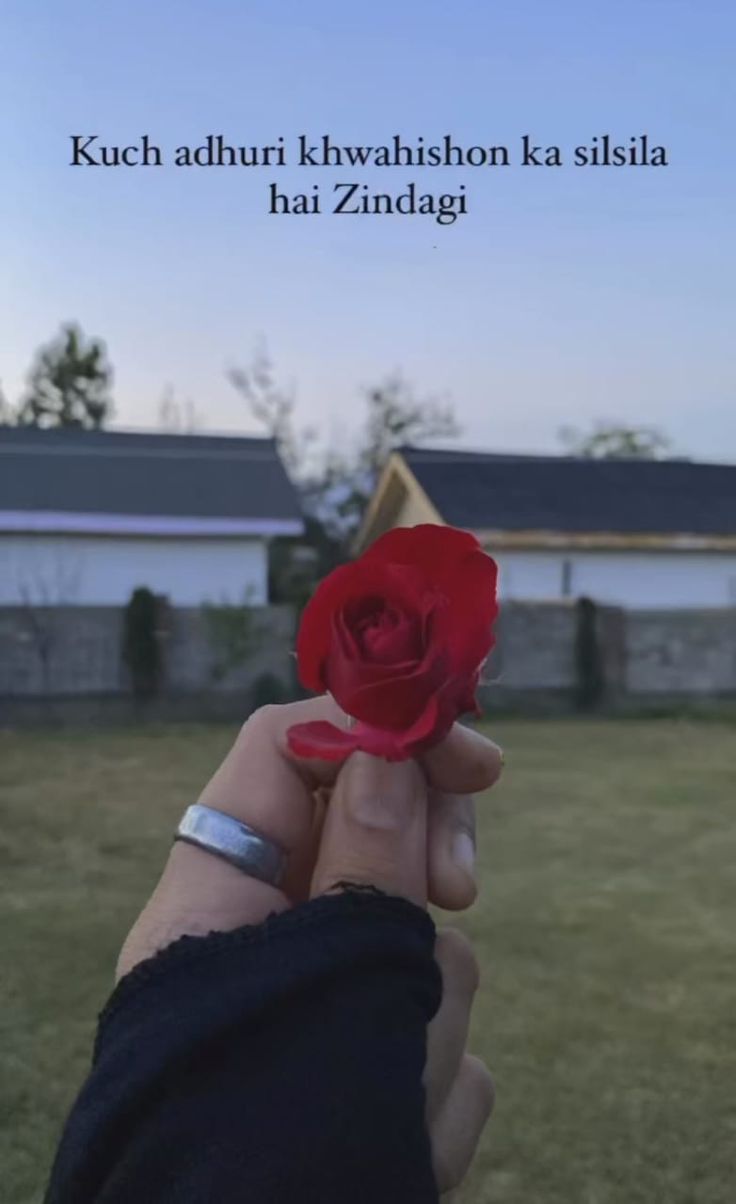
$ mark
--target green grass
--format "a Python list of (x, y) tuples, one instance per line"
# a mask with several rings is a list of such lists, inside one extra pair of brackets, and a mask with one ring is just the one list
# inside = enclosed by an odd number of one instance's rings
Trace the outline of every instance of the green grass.
[[(508, 751), (505, 781), (478, 805), (482, 899), (461, 922), (477, 944), (483, 975), (471, 1040), (494, 1071), (498, 1106), (471, 1176), (456, 1198), (466, 1204), (726, 1204), (735, 1198), (736, 1122), (736, 731), (732, 725), (673, 722), (497, 722), (493, 732)], [(0, 1193), (5, 1204), (38, 1202), (60, 1124), (87, 1064), (94, 1019), (106, 996), (119, 943), (156, 878), (174, 821), (221, 758), (233, 733), (221, 727), (74, 734), (0, 733), (0, 874), (4, 918), (0, 932)]]

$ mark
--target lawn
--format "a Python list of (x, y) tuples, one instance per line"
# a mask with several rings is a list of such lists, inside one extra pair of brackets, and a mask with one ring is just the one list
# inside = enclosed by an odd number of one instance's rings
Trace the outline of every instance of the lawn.
[[(461, 922), (476, 943), (484, 975), (471, 1036), (474, 1047), (491, 1065), (497, 1085), (497, 1108), (470, 1180), (456, 1198), (466, 1204), (725, 1204), (736, 1198), (736, 746), (734, 728), (726, 724), (663, 721), (499, 722), (493, 732), (508, 752), (505, 781), (479, 802), (481, 900)], [(60, 1124), (87, 1064), (95, 1016), (105, 998), (120, 941), (157, 876), (174, 822), (220, 759), (234, 733), (223, 727), (193, 727), (85, 734), (0, 733), (0, 877), (5, 919), (0, 930), (0, 1193), (5, 1204), (37, 1204)]]

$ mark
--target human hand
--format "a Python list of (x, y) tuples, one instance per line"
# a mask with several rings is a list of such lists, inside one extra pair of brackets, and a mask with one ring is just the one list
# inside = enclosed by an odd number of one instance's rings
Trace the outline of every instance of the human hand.
[[(329, 697), (257, 711), (242, 728), (235, 745), (201, 795), (200, 802), (238, 818), (280, 845), (289, 857), (287, 873), (279, 889), (249, 877), (225, 861), (189, 844), (175, 843), (158, 887), (125, 942), (118, 966), (119, 976), (183, 934), (200, 935), (259, 923), (268, 916), (349, 882), (404, 896), (422, 907), (429, 901), (447, 909), (458, 910), (472, 903), (476, 890), (471, 858), (474, 823), (472, 793), (491, 786), (500, 773), (501, 755), (497, 747), (472, 730), (456, 726), (447, 738), (417, 763), (391, 764), (357, 753), (341, 768), (333, 763), (295, 760), (286, 750), (286, 731), (292, 723), (318, 719), (346, 721)], [(468, 1021), (479, 972), (469, 944), (460, 934), (449, 930), (439, 934), (435, 952), (443, 977), (443, 1003), (429, 1027), (425, 1081), (428, 1121), (437, 1180), (442, 1192), (453, 1187), (463, 1178), (492, 1105), (492, 1082), (483, 1064), (465, 1054)]]
[[(338, 779), (339, 764), (294, 758), (286, 748), (286, 732), (293, 723), (322, 719), (345, 723), (345, 718), (330, 697), (260, 709), (243, 725), (230, 752), (200, 795), (199, 801), (243, 821), (286, 850), (289, 867), (279, 889), (248, 876), (225, 861), (191, 845), (174, 843), (158, 886), (126, 940), (118, 964), (117, 977), (183, 934), (199, 935), (257, 923), (326, 889), (322, 869), (315, 877), (327, 799)], [(416, 871), (402, 892), (422, 906), (428, 902), (447, 910), (462, 910), (472, 903), (477, 893), (472, 864), (475, 818), (472, 794), (492, 786), (500, 774), (502, 759), (499, 748), (475, 731), (456, 725), (445, 740), (422, 757), (420, 763), (429, 791), (419, 834), (410, 854)], [(381, 862), (371, 858), (369, 837), (365, 833), (358, 844), (365, 853), (365, 871), (382, 888)]]

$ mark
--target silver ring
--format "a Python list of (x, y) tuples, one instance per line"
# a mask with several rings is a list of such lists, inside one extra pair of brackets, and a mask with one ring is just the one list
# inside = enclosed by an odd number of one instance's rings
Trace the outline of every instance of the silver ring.
[(244, 823), (225, 813), (201, 804), (195, 804), (188, 807), (177, 829), (174, 839), (195, 845), (220, 857), (229, 862), (246, 874), (274, 886), (278, 885), (282, 877), (286, 861), (286, 854), (276, 843), (261, 835)]

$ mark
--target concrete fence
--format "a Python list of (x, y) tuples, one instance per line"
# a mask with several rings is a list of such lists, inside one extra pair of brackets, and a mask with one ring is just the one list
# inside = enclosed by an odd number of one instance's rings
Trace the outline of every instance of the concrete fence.
[[(0, 607), (0, 722), (34, 715), (40, 703), (77, 704), (76, 715), (94, 715), (105, 701), (110, 709), (130, 707), (133, 686), (122, 656), (123, 618), (122, 609), (73, 607), (46, 608)], [(703, 699), (736, 696), (736, 610), (627, 611), (601, 607), (596, 615), (607, 702)], [(234, 647), (228, 632), (211, 612), (192, 609), (171, 609), (160, 635), (164, 666), (160, 706), (175, 714), (242, 714), (249, 700), (258, 699), (258, 683), (291, 695), (296, 687), (294, 658), (295, 616), (290, 607), (265, 607), (250, 612), (247, 648), (239, 638)], [(501, 610), (497, 644), (486, 674), (485, 702), (491, 706), (547, 704), (569, 706), (577, 684), (575, 648), (577, 615), (575, 603), (508, 603)]]
[[(48, 716), (88, 718), (103, 710), (122, 717), (131, 709), (133, 683), (123, 657), (123, 609), (111, 607), (0, 607), (0, 722)], [(248, 610), (247, 631), (232, 629), (243, 617), (232, 611), (225, 625), (216, 618), (228, 618), (227, 613), (185, 608), (167, 610), (159, 637), (163, 668), (159, 697), (148, 710), (162, 716), (241, 715), (252, 701), (269, 694), (292, 696), (295, 686), (295, 614), (289, 606), (273, 606)]]
[[(736, 607), (722, 610), (627, 610), (601, 606), (597, 612), (597, 629), (607, 702), (691, 700), (736, 696)], [(575, 650), (577, 615), (575, 603), (508, 603), (502, 608), (497, 630), (497, 645), (488, 668), (486, 697), (491, 703), (521, 700), (525, 694), (568, 700), (578, 684)]]

